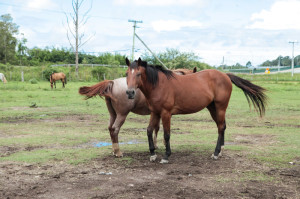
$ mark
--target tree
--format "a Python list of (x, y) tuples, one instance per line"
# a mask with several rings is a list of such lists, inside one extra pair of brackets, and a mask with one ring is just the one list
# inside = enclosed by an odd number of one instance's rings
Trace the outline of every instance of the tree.
[(5, 63), (5, 64), (9, 61), (11, 62), (15, 60), (15, 51), (17, 43), (17, 40), (15, 36), (18, 32), (18, 27), (14, 22), (13, 24), (13, 19), (10, 14), (4, 14), (6, 15), (1, 15), (0, 20), (0, 62)]
[[(201, 70), (203, 69), (210, 68), (210, 66), (206, 64), (199, 61), (200, 59), (198, 56), (191, 52), (180, 52), (179, 50), (175, 49), (166, 49), (166, 52), (158, 53), (157, 56), (169, 69), (186, 68), (192, 69), (192, 68), (196, 67)], [(155, 58), (154, 56), (147, 54), (149, 53), (144, 53), (146, 54), (142, 55), (142, 59), (150, 63), (151, 64), (157, 65), (161, 65)]]
[[(73, 13), (69, 13), (69, 15), (65, 12), (67, 23), (67, 28), (66, 26), (67, 32), (67, 37), (70, 44), (75, 54), (75, 62), (76, 66), (75, 71), (78, 78), (78, 68), (79, 58), (78, 51), (80, 47), (81, 47), (93, 37), (91, 36), (86, 40), (84, 41), (82, 40), (85, 35), (84, 32), (80, 33), (80, 28), (85, 25), (88, 19), (87, 15), (90, 11), (92, 7), (92, 3), (85, 13), (82, 16), (80, 20), (79, 17), (79, 12), (85, 0), (80, 0), (80, 2), (77, 0), (72, 0)], [(75, 41), (74, 43), (73, 43), (70, 38), (70, 33)], [(70, 22), (70, 17), (72, 20), (72, 22)]]
[(246, 68), (247, 66), (248, 68), (252, 66), (252, 64), (249, 60), (246, 64)]
[[(24, 59), (24, 55), (25, 55), (28, 48), (26, 46), (27, 39), (23, 37), (24, 38), (20, 39), (19, 43), (18, 41), (17, 55), (19, 59), (19, 64), (22, 65), (22, 60)], [(24, 36), (23, 32), (21, 35)]]

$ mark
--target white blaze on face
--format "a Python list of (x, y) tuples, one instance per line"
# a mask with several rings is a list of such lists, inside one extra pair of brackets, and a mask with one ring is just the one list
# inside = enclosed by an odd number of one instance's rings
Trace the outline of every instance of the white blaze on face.
[(131, 73), (133, 74), (134, 73), (134, 69), (132, 69)]

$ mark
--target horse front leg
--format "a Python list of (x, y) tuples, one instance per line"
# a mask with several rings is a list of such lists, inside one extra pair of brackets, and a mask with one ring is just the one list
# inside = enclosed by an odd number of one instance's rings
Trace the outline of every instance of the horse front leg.
[(165, 143), (166, 151), (164, 158), (162, 159), (160, 163), (164, 164), (169, 162), (168, 159), (171, 154), (170, 141), (170, 133), (171, 117), (171, 113), (167, 112), (165, 112), (161, 114), (163, 126), (164, 132), (164, 139)]
[[(149, 150), (151, 155), (150, 157), (150, 161), (153, 162), (156, 160), (157, 156), (155, 153), (155, 145), (153, 139), (153, 130), (158, 128), (156, 127), (159, 126), (160, 116), (154, 113), (151, 113), (151, 115), (149, 125), (147, 129), (147, 133), (149, 146)], [(156, 137), (155, 140), (156, 142)]]
[(115, 121), (113, 125), (110, 130), (110, 132), (112, 143), (113, 152), (116, 157), (122, 157), (123, 155), (121, 151), (120, 151), (118, 139), (118, 135), (121, 127), (124, 123), (127, 115), (123, 115), (117, 114), (116, 120)]

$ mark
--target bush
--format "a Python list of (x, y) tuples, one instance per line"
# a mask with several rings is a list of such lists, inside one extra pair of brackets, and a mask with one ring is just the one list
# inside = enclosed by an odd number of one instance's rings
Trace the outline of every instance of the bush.
[(4, 71), (7, 71), (7, 66), (4, 64), (0, 63), (0, 70), (3, 74)]
[(104, 75), (107, 71), (108, 70), (104, 67), (94, 67), (96, 68), (92, 69), (92, 71), (91, 71), (94, 78), (96, 78), (98, 81), (103, 79), (103, 73)]
[(51, 67), (46, 68), (43, 72), (43, 76), (46, 80), (50, 81), (50, 76), (52, 73), (56, 73), (59, 72), (55, 69)]
[(37, 84), (39, 82), (34, 78), (32, 79), (31, 80), (30, 78), (29, 83), (33, 84)]

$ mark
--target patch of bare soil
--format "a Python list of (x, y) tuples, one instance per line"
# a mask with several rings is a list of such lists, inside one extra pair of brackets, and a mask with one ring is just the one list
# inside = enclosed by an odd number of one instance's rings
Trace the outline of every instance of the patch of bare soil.
[[(43, 114), (39, 116), (41, 118), (30, 118), (34, 115), (29, 115), (10, 117), (4, 117), (0, 118), (0, 123), (17, 123), (19, 124), (24, 123), (43, 122), (49, 122), (64, 123), (67, 121), (85, 122), (88, 121), (99, 122), (99, 116), (97, 115), (88, 115), (72, 114), (68, 114), (64, 115), (64, 114), (57, 115), (49, 114)], [(46, 119), (43, 117), (47, 117)]]
[[(268, 168), (254, 161), (245, 158), (243, 154), (239, 154), (231, 151), (225, 151), (225, 155), (220, 159), (216, 161), (209, 158), (209, 154), (201, 154), (191, 151), (183, 151), (181, 152), (174, 152), (170, 158), (170, 164), (161, 164), (157, 161), (153, 163), (149, 161), (149, 154), (145, 152), (123, 154), (128, 158), (119, 159), (109, 156), (97, 159), (84, 165), (71, 165), (61, 162), (55, 162), (51, 164), (30, 164), (0, 163), (0, 198), (54, 198), (58, 199), (63, 198), (299, 198), (300, 188), (300, 165), (295, 165), (291, 168), (283, 170)], [(249, 171), (253, 173), (257, 172), (262, 174), (268, 179), (274, 180), (263, 180), (252, 176), (248, 176)]]

